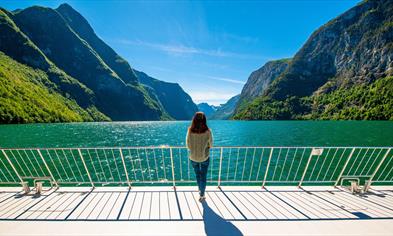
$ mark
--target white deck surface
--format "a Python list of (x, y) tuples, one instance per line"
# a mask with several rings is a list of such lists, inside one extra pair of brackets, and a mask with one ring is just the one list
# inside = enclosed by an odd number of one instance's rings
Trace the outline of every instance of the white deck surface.
[(206, 235), (344, 235), (393, 235), (393, 192), (391, 187), (374, 187), (371, 193), (361, 196), (351, 194), (345, 190), (323, 187), (310, 187), (303, 189), (292, 187), (270, 187), (266, 188), (244, 187), (223, 187), (221, 191), (216, 187), (208, 187), (207, 200), (204, 204), (199, 203), (196, 187), (178, 187), (176, 191), (169, 187), (133, 187), (130, 191), (126, 188), (97, 188), (93, 190), (86, 188), (64, 188), (48, 190), (40, 196), (30, 195), (20, 195), (19, 188), (0, 188), (0, 235)]

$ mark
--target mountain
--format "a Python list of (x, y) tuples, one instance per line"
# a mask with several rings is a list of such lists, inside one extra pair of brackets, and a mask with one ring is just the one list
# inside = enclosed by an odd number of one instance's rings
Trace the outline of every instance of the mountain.
[(393, 66), (393, 1), (383, 0), (368, 0), (361, 3), (322, 26), (314, 32), (303, 46), (295, 55), (285, 70), (263, 91), (262, 95), (245, 105), (243, 109), (234, 115), (234, 119), (393, 119), (393, 88), (392, 84)]
[(207, 116), (205, 117), (210, 118), (211, 115), (217, 110), (217, 106), (211, 105), (210, 105), (207, 103), (199, 103), (198, 105), (197, 103), (198, 111), (204, 112), (203, 113)]
[[(175, 91), (184, 98), (180, 104), (175, 103), (171, 106), (167, 103), (174, 100), (161, 94), (169, 85), (164, 82), (156, 80), (155, 95), (152, 95), (151, 89), (139, 82), (138, 77), (127, 61), (120, 56), (109, 46), (99, 38), (86, 20), (68, 4), (62, 4), (56, 9), (36, 6), (11, 12), (0, 8), (0, 50), (5, 61), (1, 64), (0, 71), (5, 71), (11, 65), (19, 66), (21, 64), (26, 75), (33, 71), (39, 71), (38, 75), (42, 75), (40, 87), (47, 86), (47, 91), (54, 93), (70, 101), (73, 105), (68, 107), (81, 115), (78, 119), (62, 117), (61, 121), (67, 121), (134, 120), (157, 120), (189, 117), (192, 109), (193, 102), (184, 102), (190, 97), (176, 84), (171, 92)], [(13, 115), (0, 118), (4, 123), (13, 122), (43, 122), (54, 119), (45, 116), (45, 119), (25, 119), (27, 113), (19, 114), (10, 109), (9, 104), (0, 103), (0, 110)], [(12, 89), (13, 83), (3, 83), (2, 89), (7, 90)], [(24, 96), (20, 90), (15, 90), (15, 96)], [(160, 85), (167, 86), (158, 92)], [(10, 78), (2, 75), (1, 79)], [(28, 102), (23, 106), (29, 106)], [(169, 115), (168, 109), (173, 116)]]
[(160, 103), (165, 111), (167, 111), (170, 116), (177, 120), (188, 120), (192, 118), (195, 113), (198, 109), (190, 96), (181, 88), (179, 84), (166, 82), (155, 79), (142, 72), (135, 70), (139, 82), (145, 86), (151, 97), (155, 97)]
[(243, 88), (239, 98), (239, 100), (236, 106), (235, 112), (241, 112), (248, 103), (253, 100), (259, 96), (261, 96), (271, 83), (274, 80), (289, 66), (290, 59), (282, 59), (280, 60), (270, 61), (256, 71), (252, 72)]
[(91, 110), (92, 108), (85, 110), (79, 106), (76, 102), (67, 98), (56, 92), (57, 88), (56, 84), (50, 81), (47, 74), (43, 71), (29, 67), (18, 62), (7, 56), (2, 52), (0, 52), (0, 123), (19, 123), (46, 122), (93, 121), (93, 119), (110, 120), (102, 114), (98, 113), (94, 116), (91, 115), (96, 111)]
[(236, 95), (228, 100), (225, 104), (222, 104), (216, 108), (216, 110), (209, 118), (213, 120), (226, 120), (233, 116), (237, 104), (238, 104), (240, 97), (240, 95)]

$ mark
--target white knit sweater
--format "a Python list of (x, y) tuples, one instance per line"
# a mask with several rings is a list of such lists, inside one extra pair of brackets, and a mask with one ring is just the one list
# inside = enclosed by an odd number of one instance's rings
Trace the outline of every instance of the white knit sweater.
[(213, 142), (212, 133), (210, 129), (209, 130), (205, 132), (200, 134), (196, 133), (193, 133), (189, 131), (187, 132), (186, 141), (187, 146), (190, 151), (190, 159), (196, 162), (202, 162), (207, 160), (209, 156), (209, 150), (212, 146)]

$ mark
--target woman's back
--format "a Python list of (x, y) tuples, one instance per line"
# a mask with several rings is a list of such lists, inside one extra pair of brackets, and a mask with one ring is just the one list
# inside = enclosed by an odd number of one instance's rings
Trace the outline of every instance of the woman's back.
[(212, 134), (210, 129), (209, 129), (202, 133), (196, 133), (192, 132), (189, 128), (187, 135), (186, 141), (187, 145), (190, 151), (190, 159), (197, 162), (202, 162), (207, 160), (209, 156), (209, 150), (212, 146)]

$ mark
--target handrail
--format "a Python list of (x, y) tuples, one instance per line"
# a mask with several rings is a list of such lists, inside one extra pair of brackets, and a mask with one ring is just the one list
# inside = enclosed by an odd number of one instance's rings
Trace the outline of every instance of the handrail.
[[(47, 178), (57, 186), (67, 185), (80, 186), (88, 185), (93, 187), (106, 185), (115, 186), (123, 186), (160, 184), (171, 185), (188, 184), (195, 183), (194, 174), (189, 162), (188, 149), (184, 146), (163, 146), (111, 147), (17, 148), (0, 148), (0, 185), (13, 185), (25, 182), (32, 183), (37, 179)], [(217, 146), (210, 149), (211, 159), (208, 175), (208, 184), (216, 186), (234, 184), (254, 185), (261, 186), (279, 184), (300, 186), (305, 185), (330, 185), (335, 186), (344, 179), (357, 178), (362, 182), (367, 182), (379, 184), (393, 184), (393, 156), (392, 147), (297, 147), (279, 146), (275, 147), (267, 146)]]
[[(219, 145), (221, 146), (214, 146), (214, 148), (270, 148), (392, 148), (392, 146), (236, 146), (228, 145), (230, 146), (223, 145)], [(130, 148), (135, 149), (154, 148), (152, 149), (169, 148), (182, 148), (187, 149), (187, 147), (185, 146), (179, 146), (177, 145), (175, 146), (163, 144), (163, 145), (138, 146), (105, 146), (83, 147), (78, 147), (80, 149), (111, 149), (120, 148), (128, 149)], [(14, 148), (6, 147), (0, 147), (0, 150), (27, 150), (40, 148), (39, 149), (51, 150), (74, 149), (77, 147), (19, 147)]]

